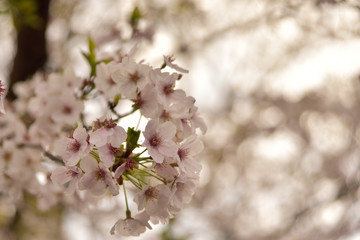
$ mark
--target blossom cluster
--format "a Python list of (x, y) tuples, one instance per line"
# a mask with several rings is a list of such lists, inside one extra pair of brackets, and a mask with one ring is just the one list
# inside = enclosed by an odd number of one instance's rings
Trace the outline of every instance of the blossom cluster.
[[(165, 223), (182, 209), (191, 199), (199, 179), (201, 166), (195, 157), (203, 150), (203, 145), (198, 136), (198, 132), (206, 133), (205, 123), (199, 116), (194, 98), (186, 95), (184, 91), (176, 88), (176, 84), (187, 71), (173, 63), (173, 57), (164, 57), (164, 65), (159, 68), (154, 68), (142, 62), (136, 62), (130, 54), (105, 61), (89, 61), (93, 71), (88, 79), (78, 78), (72, 69), (66, 69), (61, 73), (52, 73), (46, 76), (39, 74), (30, 81), (16, 88), (18, 99), (14, 105), (0, 121), (0, 126), (7, 126), (0, 132), (0, 184), (0, 192), (6, 192), (12, 199), (20, 199), (22, 192), (27, 191), (38, 196), (43, 209), (57, 201), (51, 194), (58, 196), (60, 191), (67, 195), (72, 195), (76, 192), (83, 191), (95, 197), (117, 196), (122, 188), (125, 198), (125, 214), (111, 228), (111, 234), (120, 234), (126, 236), (136, 236), (151, 228), (150, 223)], [(84, 119), (85, 104), (91, 98), (101, 98), (106, 100), (108, 107), (103, 116), (88, 123)], [(147, 121), (144, 129), (122, 126), (122, 119), (137, 112)], [(44, 159), (50, 159), (60, 164), (49, 174), (42, 163)], [(131, 102), (131, 111), (122, 114), (117, 106), (121, 100)], [(130, 188), (138, 209), (130, 209), (128, 202)], [(39, 182), (36, 177), (40, 171), (48, 178), (46, 184)], [(174, 73), (164, 72), (166, 66), (174, 69)], [(23, 116), (19, 117), (13, 112), (23, 112)], [(24, 177), (18, 178), (19, 173)]]

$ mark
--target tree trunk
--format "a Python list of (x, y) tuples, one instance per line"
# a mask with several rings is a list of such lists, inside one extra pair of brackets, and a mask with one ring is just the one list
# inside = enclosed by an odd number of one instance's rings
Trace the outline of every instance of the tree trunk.
[(49, 7), (50, 0), (37, 0), (38, 7), (36, 12), (37, 16), (41, 18), (41, 25), (38, 27), (34, 27), (29, 25), (25, 23), (21, 23), (18, 28), (17, 37), (17, 52), (13, 64), (9, 79), (7, 99), (11, 101), (16, 98), (13, 89), (14, 84), (18, 82), (23, 81), (30, 77), (40, 69), (42, 69), (47, 60), (47, 55), (45, 34), (47, 23), (48, 23)]

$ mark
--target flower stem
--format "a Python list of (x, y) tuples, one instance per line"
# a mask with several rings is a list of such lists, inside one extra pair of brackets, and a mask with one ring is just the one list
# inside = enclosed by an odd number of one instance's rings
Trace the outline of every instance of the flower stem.
[(127, 196), (124, 182), (123, 184), (123, 188), (125, 200), (126, 206), (126, 213), (130, 212), (128, 204)]
[(125, 175), (128, 180), (135, 186), (140, 190), (142, 190), (142, 188), (140, 184), (135, 182), (134, 179), (130, 178), (133, 176), (129, 175), (125, 174), (127, 175)]
[(140, 114), (139, 120), (136, 127), (136, 130), (138, 130), (139, 126), (141, 121), (142, 115)]
[(146, 147), (143, 151), (135, 155), (134, 158), (136, 158), (143, 154), (147, 149)]
[(147, 171), (142, 169), (136, 169), (138, 170), (149, 175), (150, 176), (151, 176), (157, 179), (165, 184), (167, 184), (167, 182), (163, 179), (158, 176), (155, 175), (150, 172)]

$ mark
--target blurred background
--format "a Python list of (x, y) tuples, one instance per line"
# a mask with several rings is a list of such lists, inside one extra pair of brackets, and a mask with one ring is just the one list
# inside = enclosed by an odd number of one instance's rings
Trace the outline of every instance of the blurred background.
[[(168, 224), (155, 227), (138, 238), (109, 237), (110, 224), (103, 229), (102, 215), (95, 211), (86, 216), (64, 209), (61, 214), (41, 213), (29, 207), (25, 216), (38, 217), (39, 221), (29, 221), (24, 217), (19, 223), (6, 207), (6, 202), (0, 205), (0, 229), (3, 239), (59, 239), (64, 240), (103, 239), (216, 240), (311, 239), (332, 239), (351, 240), (360, 239), (360, 147), (360, 0), (176, 0), (172, 1), (142, 0), (0, 0), (0, 79), (8, 80), (8, 85), (24, 80), (40, 69), (50, 71), (73, 65), (78, 76), (87, 76), (89, 69), (80, 51), (87, 51), (87, 40), (90, 35), (102, 54), (120, 50), (125, 52), (138, 43), (137, 60), (144, 59), (153, 66), (161, 66), (164, 55), (175, 55), (177, 64), (191, 71), (180, 82), (179, 87), (197, 99), (197, 106), (208, 127), (208, 132), (202, 137), (206, 148), (199, 158), (203, 166), (200, 185), (190, 205)], [(36, 62), (20, 56), (19, 49), (37, 49), (33, 54), (42, 56), (34, 70), (24, 71), (24, 63)], [(44, 35), (38, 38), (29, 38), (27, 34)], [(29, 33), (28, 28), (38, 33)], [(47, 231), (33, 229), (52, 229)]]

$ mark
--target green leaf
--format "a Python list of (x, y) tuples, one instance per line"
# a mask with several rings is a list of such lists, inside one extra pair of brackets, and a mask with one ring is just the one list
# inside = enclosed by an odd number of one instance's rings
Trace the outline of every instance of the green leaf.
[(137, 143), (140, 136), (140, 130), (137, 131), (132, 128), (129, 127), (127, 133), (126, 145), (127, 151), (131, 151), (132, 152), (138, 145)]
[(114, 96), (113, 101), (113, 107), (115, 108), (117, 105), (119, 101), (122, 97), (121, 94), (118, 94)]
[(130, 23), (133, 28), (135, 28), (137, 25), (139, 20), (141, 19), (142, 15), (138, 7), (136, 6), (134, 9), (130, 18)]
[(91, 71), (90, 76), (96, 76), (96, 65), (99, 63), (96, 60), (96, 56), (95, 52), (96, 46), (92, 39), (89, 36), (88, 41), (89, 53), (82, 52), (82, 54), (85, 58), (89, 64)]

